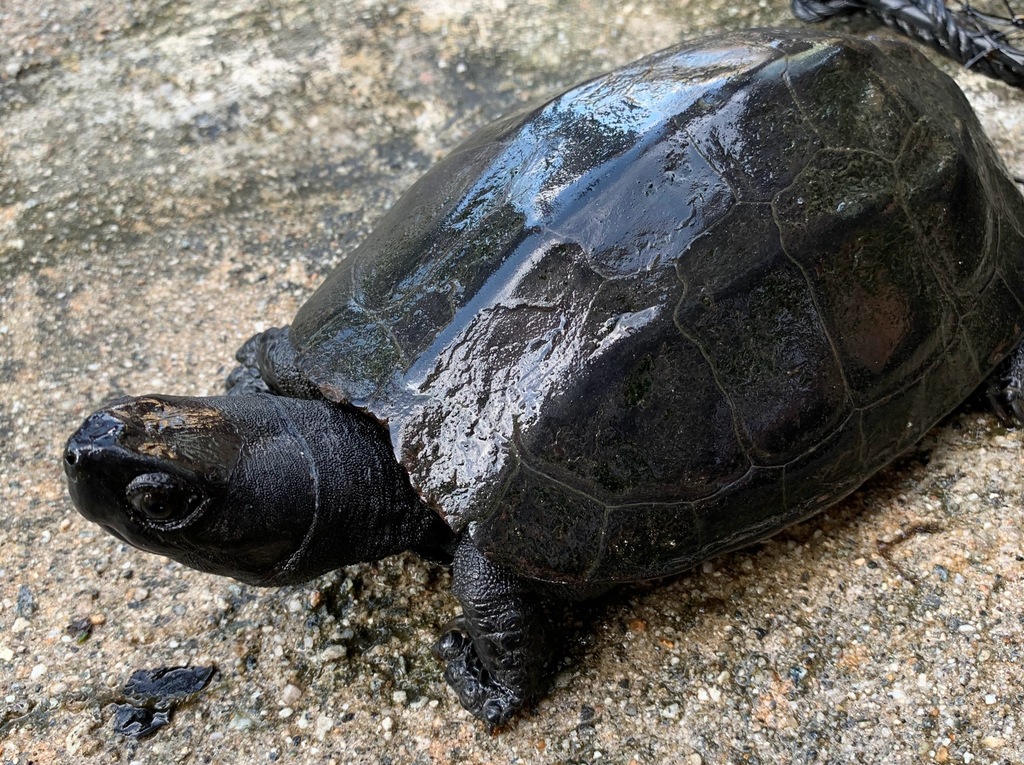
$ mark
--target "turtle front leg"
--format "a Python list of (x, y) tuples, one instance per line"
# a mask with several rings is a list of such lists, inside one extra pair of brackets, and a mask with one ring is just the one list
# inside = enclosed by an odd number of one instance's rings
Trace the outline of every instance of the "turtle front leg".
[(227, 395), (246, 395), (260, 393), (269, 393), (291, 397), (316, 400), (323, 397), (298, 368), (296, 351), (290, 340), (290, 327), (272, 328), (252, 336), (236, 351), (236, 360), (241, 364), (229, 374), (226, 380)]
[(492, 729), (501, 726), (539, 693), (550, 658), (547, 618), (541, 599), (522, 578), (503, 567), (490, 562), (473, 546), (467, 535), (459, 544), (453, 562), (453, 590), (463, 608), (463, 616), (437, 641), (436, 652), (447, 664), (445, 678), (458, 695), (463, 706)]
[[(235, 357), (240, 364), (230, 372), (225, 381), (225, 388), (228, 395), (247, 395), (261, 393), (273, 393), (270, 386), (261, 373), (260, 364), (260, 346), (264, 333), (259, 333), (250, 337), (236, 352)], [(273, 328), (272, 332), (278, 331)]]

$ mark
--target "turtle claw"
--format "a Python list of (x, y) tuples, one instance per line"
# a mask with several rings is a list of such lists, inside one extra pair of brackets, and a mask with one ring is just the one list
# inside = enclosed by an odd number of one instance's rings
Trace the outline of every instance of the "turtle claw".
[(467, 645), (470, 641), (463, 631), (459, 620), (454, 620), (446, 626), (445, 630), (433, 647), (433, 655), (439, 660), (447, 662), (455, 659), (467, 650)]
[(270, 392), (269, 388), (260, 376), (258, 370), (251, 367), (239, 366), (232, 370), (226, 379), (225, 384), (227, 395), (247, 395)]
[(504, 726), (519, 710), (538, 696), (547, 668), (550, 655), (546, 614), (541, 600), (525, 581), (509, 570), (487, 559), (474, 545), (468, 535), (459, 542), (453, 561), (453, 590), (463, 607), (463, 614), (449, 623), (435, 645), (434, 653), (446, 663), (445, 677), (464, 707), (492, 730)]
[[(484, 667), (470, 638), (459, 630), (453, 629), (444, 633), (434, 647), (434, 654), (447, 663), (445, 674), (446, 680), (456, 693), (463, 707), (487, 725), (491, 732), (507, 723), (522, 707), (525, 701), (524, 688), (516, 689), (502, 683)], [(516, 678), (518, 673), (510, 673), (508, 679)]]
[(236, 359), (240, 364), (231, 371), (225, 381), (225, 387), (228, 395), (247, 395), (271, 392), (269, 386), (262, 378), (258, 365), (258, 342), (260, 335), (256, 334), (249, 338), (239, 349), (236, 353)]
[(317, 400), (322, 398), (320, 391), (299, 368), (297, 361), (298, 354), (290, 339), (290, 327), (272, 328), (252, 336), (236, 351), (235, 357), (239, 364), (229, 375), (226, 381), (228, 395), (270, 394), (298, 398)]

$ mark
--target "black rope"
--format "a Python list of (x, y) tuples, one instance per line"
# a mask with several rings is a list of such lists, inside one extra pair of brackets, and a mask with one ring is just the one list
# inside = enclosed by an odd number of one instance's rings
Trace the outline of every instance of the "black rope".
[(865, 12), (906, 34), (929, 44), (971, 69), (1019, 87), (1024, 87), (1024, 51), (1012, 44), (1003, 28), (1024, 29), (1024, 17), (1015, 15), (1006, 1), (1008, 18), (981, 12), (962, 2), (958, 10), (951, 10), (943, 0), (793, 0), (793, 13), (803, 21), (821, 21), (832, 16)]

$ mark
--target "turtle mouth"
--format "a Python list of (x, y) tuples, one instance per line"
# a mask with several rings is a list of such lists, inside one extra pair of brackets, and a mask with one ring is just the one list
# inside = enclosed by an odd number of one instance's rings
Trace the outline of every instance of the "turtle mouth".
[(132, 544), (124, 535), (111, 525), (103, 523), (97, 524), (107, 533), (121, 541), (127, 544)]

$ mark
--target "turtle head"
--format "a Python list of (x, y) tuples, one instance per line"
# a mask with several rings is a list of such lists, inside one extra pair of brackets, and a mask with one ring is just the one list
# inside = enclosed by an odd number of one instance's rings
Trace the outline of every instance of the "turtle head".
[(194, 568), (264, 586), (303, 582), (338, 566), (381, 557), (416, 545), (417, 521), (425, 512), (394, 459), (380, 425), (361, 414), (325, 402), (253, 395), (198, 398), (154, 396), (120, 399), (89, 416), (68, 441), (63, 456), (69, 491), (77, 510), (115, 536), (146, 551), (168, 556)]
[(80, 512), (115, 536), (143, 550), (172, 557), (194, 568), (254, 582), (266, 578), (301, 540), (306, 530), (295, 526), (267, 528), (267, 514), (252, 510), (252, 491), (247, 491), (244, 464), (257, 436), (229, 401), (148, 396), (120, 399), (89, 416), (68, 441), (63, 455), (70, 496)]

